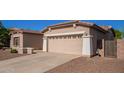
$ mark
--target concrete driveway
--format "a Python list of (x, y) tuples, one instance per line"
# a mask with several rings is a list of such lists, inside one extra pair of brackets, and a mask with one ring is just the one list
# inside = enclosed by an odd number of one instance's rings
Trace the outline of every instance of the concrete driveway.
[(6, 60), (2, 61), (0, 61), (0, 73), (30, 73), (37, 72), (37, 73), (41, 72), (45, 72), (56, 67), (65, 63), (75, 58), (79, 57), (80, 56), (74, 55), (61, 54), (53, 53), (44, 53), (43, 52), (39, 53), (30, 55), (24, 56), (19, 57)]

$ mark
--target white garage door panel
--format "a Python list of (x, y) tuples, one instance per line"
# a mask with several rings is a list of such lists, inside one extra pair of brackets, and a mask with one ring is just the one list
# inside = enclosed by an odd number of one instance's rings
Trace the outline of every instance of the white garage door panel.
[(81, 55), (82, 53), (82, 41), (81, 37), (77, 37), (73, 38), (75, 37), (67, 38), (68, 37), (64, 38), (59, 38), (61, 37), (57, 38), (49, 38), (48, 41), (48, 52), (54, 52), (61, 53), (72, 54), (76, 54)]

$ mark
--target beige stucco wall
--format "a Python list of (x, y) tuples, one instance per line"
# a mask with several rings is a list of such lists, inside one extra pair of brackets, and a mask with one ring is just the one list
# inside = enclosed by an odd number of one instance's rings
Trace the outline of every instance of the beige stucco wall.
[(108, 40), (114, 40), (115, 39), (113, 34), (111, 30), (110, 31), (109, 30), (107, 34), (106, 32), (105, 39)]
[(51, 31), (47, 31), (43, 34), (50, 34), (63, 33), (73, 32), (80, 31), (87, 31), (88, 34), (89, 32), (89, 28), (88, 27), (76, 26), (77, 27), (69, 26), (71, 27), (66, 27), (55, 29), (51, 29)]
[(82, 36), (65, 36), (63, 37), (54, 37), (48, 38), (48, 52), (54, 52), (59, 53), (72, 54), (81, 55), (82, 53), (82, 42), (83, 44), (82, 40)]
[[(15, 49), (27, 47), (31, 47), (35, 49), (42, 49), (43, 47), (43, 35), (41, 34), (37, 34), (23, 33), (15, 33), (17, 34), (12, 34), (11, 37), (10, 43), (10, 47)], [(19, 44), (20, 42), (19, 46), (16, 47), (16, 45), (15, 47), (13, 43), (14, 37), (19, 37), (20, 39), (19, 40)]]
[[(23, 34), (21, 33), (15, 33), (17, 34), (13, 34), (11, 35), (10, 44), (10, 48), (18, 49), (19, 48), (23, 48)], [(13, 42), (14, 38), (15, 37), (19, 37), (19, 44), (20, 42), (19, 46), (14, 46)]]
[(124, 59), (124, 39), (118, 39), (117, 42), (117, 58), (122, 59)]
[[(74, 35), (75, 36), (71, 35), (66, 35), (68, 36), (60, 36), (54, 37), (54, 36), (50, 38), (48, 38), (48, 52), (55, 52), (59, 53), (72, 54), (82, 55), (82, 45), (83, 43), (82, 36)], [(84, 31), (88, 32), (86, 33), (89, 34), (89, 30), (91, 30), (87, 27), (78, 26), (74, 27), (72, 26), (70, 27), (65, 27), (56, 29), (52, 29), (49, 31), (47, 31), (43, 34), (47, 35), (45, 34), (53, 34), (68, 33), (80, 31), (84, 32)]]
[(37, 49), (42, 49), (43, 47), (43, 35), (39, 34), (35, 34), (25, 33), (23, 35), (23, 41), (24, 39), (23, 46), (24, 47), (31, 47)]

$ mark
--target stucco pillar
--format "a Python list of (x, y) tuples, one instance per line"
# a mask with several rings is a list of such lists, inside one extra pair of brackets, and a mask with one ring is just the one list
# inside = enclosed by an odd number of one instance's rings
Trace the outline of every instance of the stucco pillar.
[(94, 36), (89, 35), (85, 35), (81, 37), (83, 38), (82, 41), (83, 42), (82, 49), (82, 55), (85, 56), (91, 57), (93, 54), (93, 44), (92, 37)]
[(20, 42), (19, 48), (23, 48), (23, 34), (20, 33), (20, 37), (19, 44)]
[(48, 51), (47, 46), (48, 48), (48, 41), (47, 37), (44, 37), (43, 40), (43, 51), (46, 52)]
[(11, 34), (10, 44), (10, 48), (13, 48), (13, 35)]

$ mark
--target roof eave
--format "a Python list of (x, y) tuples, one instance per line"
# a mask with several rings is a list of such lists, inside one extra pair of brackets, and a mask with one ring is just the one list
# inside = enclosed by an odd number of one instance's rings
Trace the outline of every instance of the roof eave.
[(97, 25), (95, 23), (93, 27), (94, 28), (95, 28), (99, 30), (104, 33), (106, 33), (106, 30), (105, 30)]
[(54, 28), (62, 27), (71, 26), (74, 24), (81, 25), (82, 26), (94, 28), (99, 30), (104, 33), (106, 33), (106, 30), (105, 30), (97, 25), (93, 23), (86, 23), (86, 24), (82, 22), (78, 21), (73, 21), (75, 22), (70, 22), (70, 25), (69, 22), (64, 24), (62, 24), (62, 23), (57, 25), (49, 26), (41, 31), (41, 33), (43, 33), (47, 31), (48, 31), (49, 28), (53, 29)]

